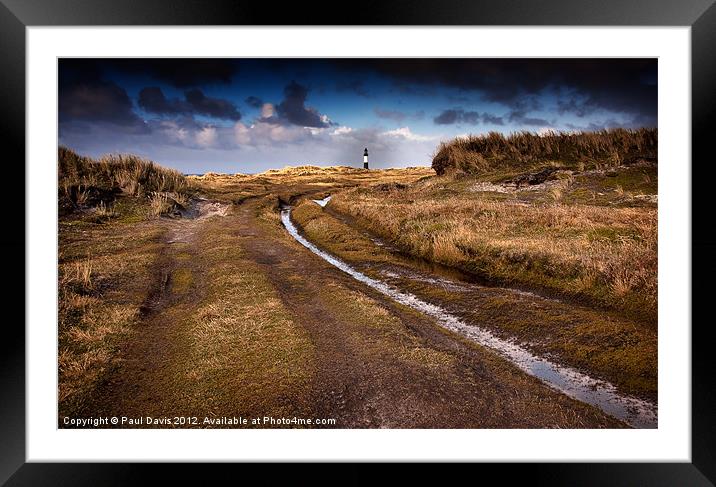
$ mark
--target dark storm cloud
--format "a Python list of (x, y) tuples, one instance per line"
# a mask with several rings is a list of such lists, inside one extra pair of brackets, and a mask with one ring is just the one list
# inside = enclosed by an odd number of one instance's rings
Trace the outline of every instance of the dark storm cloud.
[(498, 125), (504, 125), (504, 121), (502, 117), (491, 114), (485, 113), (482, 114), (482, 119), (483, 123), (487, 124)]
[(59, 98), (59, 111), (60, 119), (69, 121), (76, 120), (113, 123), (119, 125), (132, 125), (142, 121), (134, 112), (131, 101), (125, 90), (112, 82), (97, 82), (95, 83), (80, 83), (63, 90)]
[(212, 59), (179, 58), (175, 59), (129, 59), (99, 60), (99, 68), (108, 68), (123, 73), (147, 75), (178, 88), (187, 88), (212, 84), (228, 84), (239, 71), (239, 61), (230, 59)]
[(188, 112), (188, 105), (181, 100), (177, 99), (167, 99), (159, 87), (144, 87), (139, 93), (138, 103), (140, 107), (149, 112), (160, 114), (183, 114)]
[(236, 121), (241, 119), (241, 115), (236, 106), (230, 101), (206, 96), (200, 89), (192, 89), (185, 92), (185, 100), (175, 98), (167, 99), (160, 87), (147, 87), (140, 90), (138, 102), (140, 107), (149, 112), (161, 115), (202, 115), (214, 118)]
[(486, 124), (501, 125), (505, 124), (502, 117), (487, 113), (481, 113), (474, 111), (466, 111), (462, 109), (446, 109), (433, 119), (434, 123), (439, 125), (462, 124), (476, 125), (480, 123)]
[[(391, 59), (387, 60), (340, 60), (334, 61), (339, 69), (374, 71), (393, 79), (396, 86), (439, 85), (480, 92), (485, 100), (500, 103), (515, 109), (522, 110), (525, 97), (538, 95), (546, 91), (566, 91), (583, 100), (574, 106), (577, 115), (598, 109), (645, 114), (656, 114), (657, 96), (657, 86), (656, 81), (657, 63), (655, 59), (411, 59)], [(571, 96), (564, 100), (564, 109), (569, 109)]]
[[(580, 118), (586, 117), (599, 109), (604, 109), (616, 111), (622, 111), (614, 107), (619, 106), (619, 100), (609, 100), (609, 103), (600, 100), (594, 97), (588, 97), (584, 99), (569, 98), (571, 99), (558, 100), (557, 107), (557, 112), (561, 115), (571, 113)], [(633, 116), (633, 123), (628, 127), (656, 127), (657, 123), (657, 108), (655, 104), (653, 108), (639, 112), (636, 112), (626, 111)], [(610, 102), (613, 108), (606, 108)], [(622, 123), (620, 126), (625, 127)]]
[(433, 119), (435, 124), (444, 125), (453, 124), (457, 123), (460, 117), (458, 111), (451, 109), (447, 109), (449, 110), (444, 110), (441, 114), (437, 116)]
[(579, 102), (574, 99), (560, 99), (557, 103), (557, 109), (559, 114), (562, 115), (566, 113), (572, 113), (580, 117), (585, 117), (588, 113), (588, 108), (584, 102)]
[(128, 131), (141, 132), (146, 130), (144, 122), (134, 111), (132, 102), (125, 89), (121, 87), (113, 81), (105, 80), (99, 70), (90, 68), (86, 70), (78, 69), (81, 65), (72, 60), (64, 65), (68, 68), (60, 71), (59, 78), (58, 111), (59, 119), (62, 124), (75, 123), (105, 123), (121, 127)]
[(259, 108), (263, 105), (263, 101), (261, 98), (254, 96), (250, 96), (245, 99), (245, 103), (250, 106), (254, 108)]
[[(229, 84), (239, 68), (239, 61), (228, 59), (199, 59), (184, 58), (180, 59), (59, 59), (59, 84), (61, 92), (65, 90), (71, 91), (74, 84), (81, 83), (88, 85), (102, 81), (120, 86), (125, 78), (130, 75), (152, 78), (178, 88), (188, 88), (213, 84)], [(117, 120), (124, 114), (126, 120), (130, 119), (127, 110), (118, 112)]]
[(324, 121), (316, 110), (305, 105), (308, 93), (308, 89), (292, 80), (284, 89), (284, 100), (276, 107), (280, 117), (292, 124), (305, 127), (322, 128), (328, 127), (330, 124)]
[(657, 123), (656, 119), (648, 116), (637, 115), (625, 122), (617, 120), (613, 118), (608, 118), (600, 121), (590, 122), (582, 125), (578, 124), (566, 123), (565, 127), (571, 130), (588, 131), (595, 131), (616, 128), (627, 128), (636, 129), (644, 127), (656, 127)]
[(192, 89), (184, 93), (186, 101), (194, 113), (200, 114), (211, 117), (221, 119), (231, 120), (235, 121), (240, 119), (241, 115), (234, 104), (227, 100), (216, 98), (206, 96), (200, 89)]
[(553, 125), (545, 119), (536, 117), (530, 117), (525, 110), (512, 110), (508, 115), (508, 120), (513, 123), (530, 126), (548, 126)]

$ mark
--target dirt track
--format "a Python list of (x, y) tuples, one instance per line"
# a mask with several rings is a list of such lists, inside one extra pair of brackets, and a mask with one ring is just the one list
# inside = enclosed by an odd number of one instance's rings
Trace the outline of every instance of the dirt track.
[[(255, 199), (233, 207), (227, 216), (159, 223), (167, 226), (165, 247), (156, 266), (157, 288), (147, 301), (139, 332), (121, 349), (122, 363), (110, 376), (86, 411), (92, 415), (161, 416), (178, 414), (203, 418), (262, 412), (262, 408), (306, 418), (336, 418), (335, 427), (458, 428), (623, 427), (599, 411), (555, 392), (488, 351), (440, 330), (432, 320), (394, 302), (351, 279), (292, 240), (276, 222), (268, 222), (258, 217), (260, 200)], [(202, 235), (211, 230), (236, 243), (249, 261), (268, 279), (283, 308), (289, 311), (293, 325), (310, 341), (310, 366), (306, 360), (307, 387), (286, 394), (251, 396), (229, 374), (217, 376), (211, 388), (198, 389), (179, 372), (187, 344), (182, 338), (192, 326), (188, 316), (205, 300), (210, 264), (204, 261)], [(281, 365), (269, 357), (256, 365), (273, 370)], [(178, 275), (191, 276), (186, 285), (177, 287)]]

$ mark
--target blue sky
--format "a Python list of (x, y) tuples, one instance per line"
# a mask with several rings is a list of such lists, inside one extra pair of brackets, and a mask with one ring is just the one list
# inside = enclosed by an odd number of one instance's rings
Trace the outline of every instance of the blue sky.
[(497, 131), (596, 130), (601, 128), (656, 126), (657, 106), (656, 59), (60, 59), (59, 64), (59, 143), (91, 157), (111, 152), (134, 153), (188, 173), (219, 172), (252, 173), (287, 165), (361, 165), (363, 147), (369, 147), (372, 168), (430, 164), (431, 155), (440, 142), (456, 136)]

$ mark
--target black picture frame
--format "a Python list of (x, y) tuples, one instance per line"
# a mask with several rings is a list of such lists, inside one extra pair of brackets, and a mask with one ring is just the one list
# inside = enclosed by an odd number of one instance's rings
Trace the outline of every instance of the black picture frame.
[[(554, 485), (713, 485), (716, 480), (716, 396), (710, 371), (711, 342), (708, 338), (712, 320), (706, 319), (706, 303), (714, 288), (716, 236), (705, 223), (713, 220), (707, 213), (712, 205), (709, 187), (713, 170), (709, 122), (716, 112), (716, 57), (710, 49), (716, 48), (716, 7), (713, 0), (474, 0), (402, 0), (383, 5), (373, 0), (348, 4), (339, 10), (334, 3), (313, 1), (308, 9), (304, 2), (278, 5), (267, 2), (146, 0), (0, 0), (0, 51), (3, 57), (0, 72), (0, 133), (4, 136), (3, 159), (13, 173), (6, 197), (25, 203), (25, 184), (31, 184), (16, 168), (25, 158), (25, 30), (26, 26), (109, 25), (458, 25), (691, 26), (692, 84), (692, 262), (699, 262), (692, 269), (692, 463), (582, 464), (463, 465), (440, 473), (441, 484), (455, 476), (496, 473), (504, 480), (528, 479), (530, 483), (547, 483)], [(25, 356), (24, 309), (17, 304), (25, 299), (25, 263), (11, 256), (26, 255), (25, 214), (17, 209), (4, 216), (12, 230), (3, 232), (0, 242), (15, 275), (9, 274), (4, 294), (8, 309), (17, 309), (17, 319), (5, 318), (0, 357), (0, 482), (9, 485), (131, 485), (151, 480), (154, 473), (170, 471), (189, 479), (207, 466), (128, 464), (79, 464), (25, 463)], [(351, 465), (340, 476), (340, 483), (359, 484), (374, 479), (367, 466)], [(430, 477), (422, 466), (414, 466), (402, 475), (402, 483)], [(269, 484), (280, 479), (277, 469), (251, 466)], [(311, 466), (293, 465), (289, 477), (300, 478)], [(231, 465), (210, 466), (213, 472), (223, 474)], [(323, 471), (328, 482), (334, 474)]]

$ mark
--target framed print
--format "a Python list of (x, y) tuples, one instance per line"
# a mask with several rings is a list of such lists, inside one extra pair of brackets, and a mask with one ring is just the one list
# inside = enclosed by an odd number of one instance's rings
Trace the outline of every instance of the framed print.
[[(4, 1), (1, 13), (5, 73), (3, 107), (9, 161), (24, 161), (24, 184), (9, 184), (24, 204), (24, 225), (17, 209), (7, 213), (16, 228), (6, 234), (6, 251), (25, 254), (22, 285), (7, 292), (25, 296), (24, 334), (16, 324), (4, 342), (3, 480), (9, 485), (126, 482), (154, 462), (479, 462), (482, 468), (501, 468), (493, 462), (522, 462), (511, 475), (566, 485), (585, 480), (630, 485), (711, 485), (714, 475), (712, 396), (708, 371), (708, 326), (696, 313), (709, 290), (711, 232), (696, 216), (709, 207), (705, 158), (707, 122), (713, 111), (715, 9), (709, 1), (595, 4), (554, 1), (496, 6), (425, 2), (420, 8), (359, 8), (352, 27), (332, 18), (318, 22), (290, 10), (266, 17), (265, 8), (224, 3), (174, 6)], [(354, 467), (352, 482), (364, 481), (363, 467)]]

